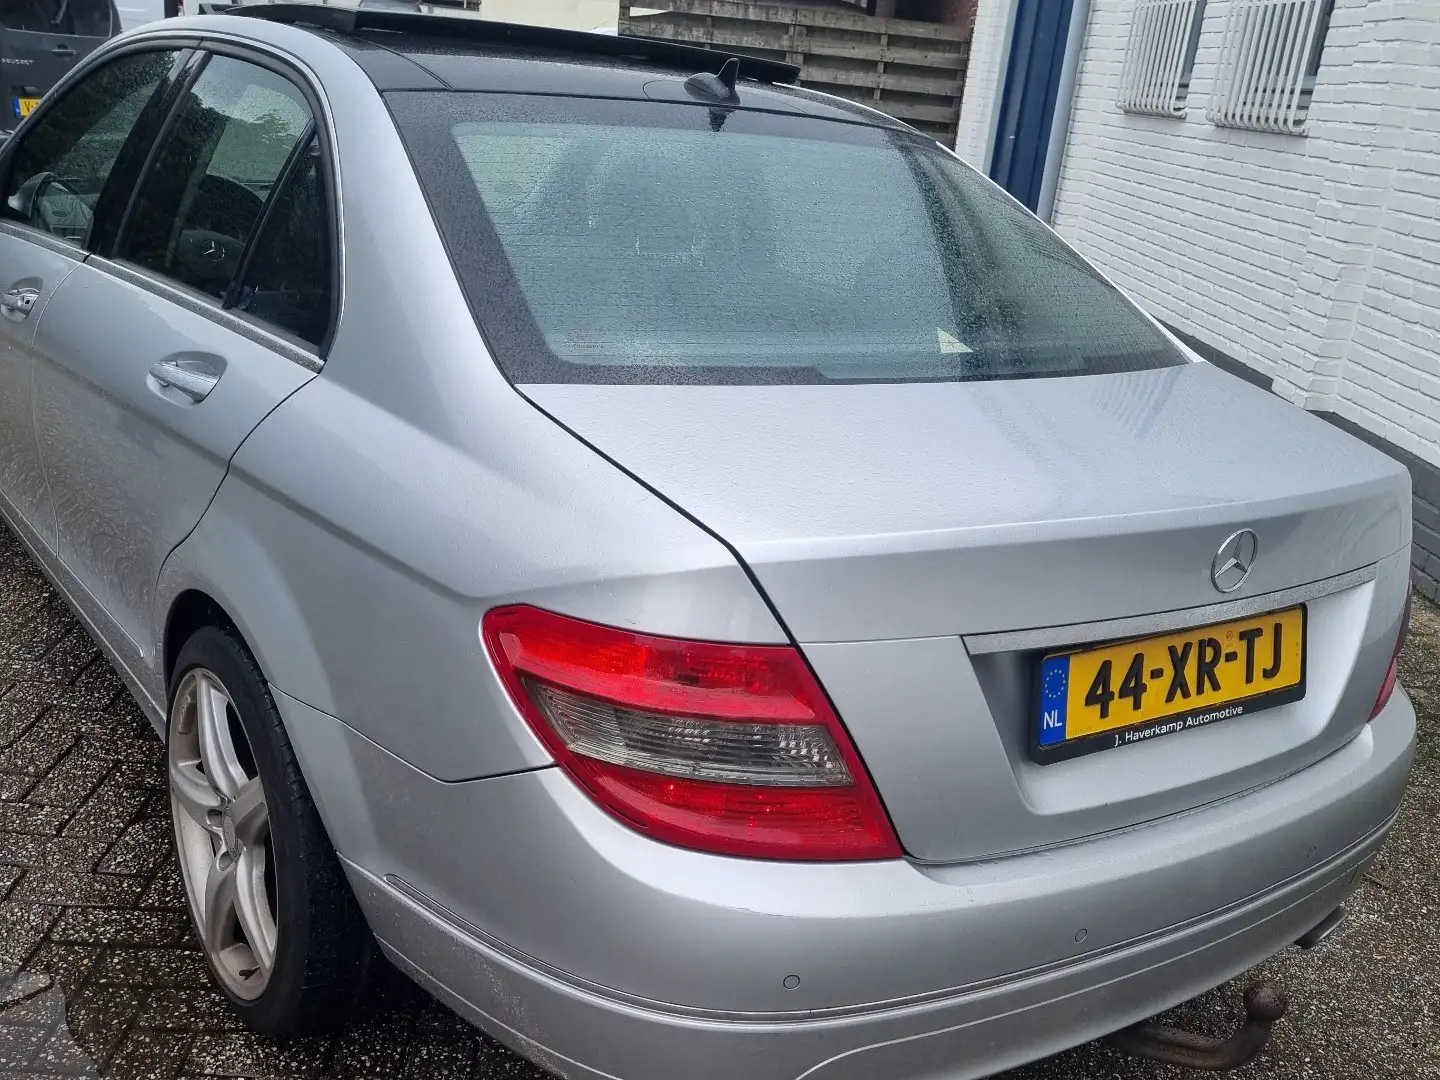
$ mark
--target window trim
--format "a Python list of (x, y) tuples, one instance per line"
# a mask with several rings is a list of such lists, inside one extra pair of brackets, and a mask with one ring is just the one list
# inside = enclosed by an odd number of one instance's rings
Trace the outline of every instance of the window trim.
[[(285, 351), (293, 360), (297, 351), (311, 359), (300, 362), (313, 370), (320, 370), (330, 352), (343, 309), (343, 217), (339, 201), (339, 179), (329, 104), (318, 91), (312, 74), (285, 56), (248, 41), (238, 44), (235, 40), (205, 37), (197, 43), (197, 57), (174, 98), (135, 181), (132, 197), (107, 251), (94, 251), (126, 280), (162, 285), (175, 292), (171, 298), (194, 310), (193, 304), (200, 302), (225, 318), (219, 321), (235, 330), (242, 326), (265, 335), (262, 344), (285, 343)], [(161, 149), (179, 115), (186, 94), (216, 56), (223, 56), (263, 68), (291, 82), (301, 93), (311, 111), (311, 126), (299, 145), (308, 145), (310, 138), (319, 136), (322, 176), (329, 205), (331, 260), (330, 314), (325, 335), (318, 345), (299, 344), (278, 328), (226, 306), (234, 300), (234, 285), (221, 300), (189, 289), (170, 278), (134, 265), (118, 257), (119, 248), (129, 229), (134, 208), (157, 163)], [(235, 282), (249, 265), (257, 241), (297, 157), (292, 154), (272, 189), (243, 250)]]
[(121, 260), (93, 254), (87, 260), (86, 265), (168, 301), (277, 353), (308, 370), (319, 373), (325, 360), (308, 346), (303, 346), (263, 321), (246, 318), (244, 313), (222, 309), (211, 296), (189, 288), (169, 278)]
[(87, 252), (73, 243), (24, 223), (0, 217), (0, 232), (7, 233), (75, 260), (77, 264), (85, 260)]

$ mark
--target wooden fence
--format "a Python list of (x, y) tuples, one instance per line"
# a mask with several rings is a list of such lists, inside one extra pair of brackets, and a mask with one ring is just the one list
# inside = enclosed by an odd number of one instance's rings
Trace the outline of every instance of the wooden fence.
[(619, 0), (619, 32), (780, 59), (801, 66), (800, 84), (869, 105), (899, 118), (953, 146), (969, 53), (971, 29), (919, 21), (879, 18), (837, 10), (735, 0), (642, 0), (632, 6), (659, 14), (633, 13), (630, 0)]

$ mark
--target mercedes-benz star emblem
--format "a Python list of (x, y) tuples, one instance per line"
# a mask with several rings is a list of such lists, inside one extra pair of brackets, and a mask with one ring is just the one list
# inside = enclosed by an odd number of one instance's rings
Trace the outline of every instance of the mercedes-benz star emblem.
[(1212, 562), (1211, 577), (1214, 587), (1221, 593), (1232, 593), (1244, 583), (1252, 569), (1258, 553), (1258, 537), (1254, 531), (1247, 528), (1233, 533), (1221, 545)]

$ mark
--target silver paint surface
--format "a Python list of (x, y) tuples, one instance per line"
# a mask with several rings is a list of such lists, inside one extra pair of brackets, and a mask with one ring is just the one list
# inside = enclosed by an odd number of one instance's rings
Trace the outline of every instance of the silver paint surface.
[[(1359, 442), (1202, 364), (1131, 375), (974, 384), (759, 387), (510, 387), (488, 355), (385, 106), (356, 64), (320, 35), (258, 19), (173, 19), (160, 32), (254, 40), (293, 59), (321, 85), (342, 173), (344, 312), (321, 374), (153, 289), (93, 266), (74, 271), (42, 313), (28, 392), (24, 348), (5, 344), (0, 377), (32, 401), (36, 426), (8, 444), (5, 510), (121, 670), (153, 723), (163, 722), (165, 621), (181, 596), (203, 591), (237, 624), (274, 688), (310, 788), (377, 934), (396, 963), (494, 1036), (568, 1075), (638, 1080), (973, 1076), (1071, 1046), (1197, 994), (1276, 952), (1346, 896), (1396, 811), (1414, 752), (1414, 715), (1403, 692), (1373, 724), (1364, 723), (1393, 647), (1405, 590), (1411, 504), (1404, 470)], [(912, 858), (872, 864), (799, 865), (707, 856), (651, 842), (600, 811), (558, 770), (507, 699), (477, 637), (485, 610), (524, 601), (612, 625), (699, 639), (802, 644), (876, 779)], [(1020, 647), (971, 655), (966, 637), (1107, 624), (1214, 605), (1210, 560), (1228, 534), (1255, 528), (1263, 551), (1238, 600), (1359, 574), (1311, 603), (1312, 682), (1304, 702), (1172, 738), (1044, 768), (1024, 756), (1029, 655)], [(204, 403), (183, 407), (146, 387), (148, 365), (185, 352), (222, 359), (226, 373)], [(15, 509), (35, 495), (31, 453), (50, 479), (39, 508), (19, 522)], [(390, 874), (457, 917), (450, 922), (385, 882)]]

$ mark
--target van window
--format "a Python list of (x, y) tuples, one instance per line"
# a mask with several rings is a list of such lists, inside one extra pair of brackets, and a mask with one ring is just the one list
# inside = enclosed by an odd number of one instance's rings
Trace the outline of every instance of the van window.
[(112, 0), (7, 0), (0, 4), (0, 23), (8, 29), (31, 32), (83, 36), (108, 37), (112, 34)]

